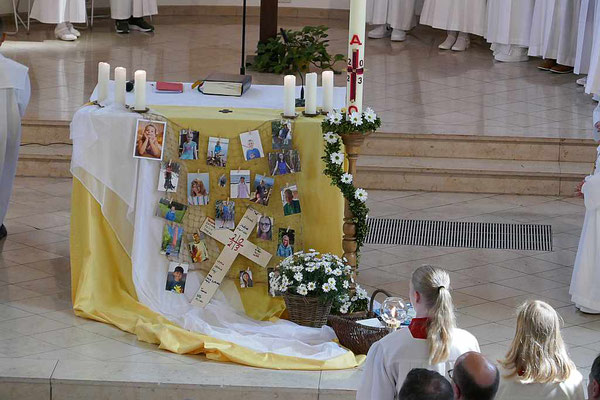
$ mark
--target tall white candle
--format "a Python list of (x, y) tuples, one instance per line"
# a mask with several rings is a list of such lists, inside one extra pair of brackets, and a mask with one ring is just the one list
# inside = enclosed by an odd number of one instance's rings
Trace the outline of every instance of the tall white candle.
[(116, 67), (115, 70), (115, 91), (114, 98), (115, 103), (121, 105), (125, 105), (126, 103), (125, 97), (126, 93), (126, 69), (122, 67)]
[(305, 109), (305, 113), (313, 115), (317, 113), (316, 108), (317, 110), (317, 73), (306, 73), (306, 90)]
[(139, 71), (135, 71), (134, 79), (135, 81), (134, 85), (135, 97), (135, 104), (134, 106), (135, 110), (142, 110), (146, 109), (146, 71), (142, 70), (137, 70)]
[(284, 116), (291, 117), (295, 116), (295, 100), (296, 78), (294, 75), (288, 75), (284, 77), (284, 110), (283, 112)]
[(363, 89), (364, 71), (364, 49), (365, 37), (366, 15), (366, 0), (351, 0), (350, 7), (349, 38), (348, 63), (347, 103), (348, 113), (357, 112), (362, 112)]
[(106, 101), (108, 96), (108, 85), (110, 74), (110, 64), (103, 62), (99, 62), (98, 67), (98, 78), (97, 101), (100, 103)]
[(322, 82), (323, 104), (323, 108), (322, 106), (324, 112), (331, 112), (333, 109), (333, 101), (334, 79), (334, 75), (333, 71), (324, 71), (322, 74)]

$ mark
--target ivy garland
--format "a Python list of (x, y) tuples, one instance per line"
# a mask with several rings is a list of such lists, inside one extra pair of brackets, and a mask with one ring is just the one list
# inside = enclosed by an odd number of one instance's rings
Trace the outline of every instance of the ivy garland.
[(381, 125), (381, 119), (368, 107), (363, 113), (352, 113), (348, 116), (344, 110), (330, 112), (322, 123), (322, 129), (325, 141), (325, 155), (321, 158), (325, 163), (324, 175), (331, 177), (331, 184), (338, 187), (349, 204), (350, 209), (354, 216), (352, 221), (356, 227), (357, 254), (359, 253), (368, 233), (367, 218), (369, 210), (366, 204), (368, 194), (364, 189), (355, 187), (353, 183), (354, 178), (351, 174), (344, 171), (344, 155), (341, 150), (342, 146), (341, 135), (363, 135), (367, 133), (376, 131)]

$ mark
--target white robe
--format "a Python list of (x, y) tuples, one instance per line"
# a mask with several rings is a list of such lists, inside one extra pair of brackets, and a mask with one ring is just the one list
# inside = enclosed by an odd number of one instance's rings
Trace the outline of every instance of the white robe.
[(569, 292), (572, 300), (577, 306), (582, 307), (590, 311), (600, 313), (600, 261), (600, 148), (599, 146), (595, 173), (587, 177), (582, 188), (586, 210), (586, 212), (574, 266), (570, 288)]
[(523, 47), (529, 47), (530, 36), (535, 0), (488, 0), (487, 19), (487, 31), (486, 38), (489, 43), (504, 45), (513, 45)]
[(600, 95), (600, 0), (594, 0), (595, 4), (594, 21), (594, 32), (591, 53), (591, 59), (588, 77), (585, 92), (593, 94)]
[(486, 32), (486, 0), (425, 0), (420, 20), (421, 24), (428, 25), (438, 29), (470, 33), (481, 36), (484, 36)]
[(582, 0), (581, 5), (579, 19), (575, 66), (574, 72), (577, 74), (587, 74), (589, 70), (592, 49), (594, 28), (594, 20), (596, 4), (596, 0)]
[(479, 352), (480, 348), (476, 338), (465, 330), (457, 329), (453, 330), (450, 355), (447, 361), (431, 366), (428, 361), (429, 348), (427, 340), (413, 338), (408, 328), (403, 328), (388, 335), (374, 344), (369, 350), (366, 361), (363, 367), (363, 377), (356, 396), (356, 400), (392, 400), (399, 391), (409, 371), (414, 368), (425, 368), (439, 373), (447, 378), (449, 370), (454, 368), (454, 364), (457, 358), (466, 352), (473, 351)]
[(43, 23), (56, 24), (67, 22), (76, 23), (86, 23), (86, 13), (85, 0), (34, 0), (31, 12), (31, 18), (35, 19)]
[(573, 371), (570, 377), (564, 382), (540, 383), (525, 383), (515, 378), (505, 378), (511, 373), (500, 366), (500, 375), (501, 379), (498, 391), (494, 400), (585, 400), (585, 388), (582, 375), (577, 370)]
[(0, 224), (3, 223), (7, 212), (16, 170), (21, 133), (21, 119), (29, 102), (30, 94), (30, 83), (28, 75), (28, 68), (7, 58), (0, 54)]
[(570, 66), (574, 66), (577, 44), (577, 38), (579, 22), (579, 13), (582, 0), (537, 0), (535, 4), (530, 37), (529, 54), (531, 56), (557, 60), (559, 64)]
[(127, 19), (131, 17), (143, 17), (158, 14), (157, 4), (157, 0), (110, 0), (111, 14), (111, 19), (120, 20)]
[(423, 0), (372, 0), (371, 7), (368, 8), (369, 22), (374, 25), (378, 25), (389, 24), (392, 28), (407, 31), (413, 28), (417, 25), (417, 15), (420, 15), (423, 5)]

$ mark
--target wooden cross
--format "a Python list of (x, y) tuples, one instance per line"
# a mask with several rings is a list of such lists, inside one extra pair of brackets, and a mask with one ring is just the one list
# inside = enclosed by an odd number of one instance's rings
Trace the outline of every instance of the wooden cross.
[(247, 240), (249, 236), (256, 226), (260, 218), (261, 214), (252, 208), (248, 208), (235, 230), (233, 232), (227, 229), (217, 229), (213, 219), (207, 217), (200, 230), (204, 233), (225, 245), (225, 246), (201, 285), (192, 302), (204, 308), (210, 301), (238, 255), (240, 254), (262, 267), (266, 267), (272, 257), (272, 255), (259, 247)]
[(359, 60), (359, 49), (354, 49), (352, 53), (352, 58), (349, 62), (347, 70), (348, 74), (348, 79), (350, 83), (350, 101), (356, 101), (357, 93), (357, 85), (362, 83), (362, 76), (364, 73), (364, 69)]

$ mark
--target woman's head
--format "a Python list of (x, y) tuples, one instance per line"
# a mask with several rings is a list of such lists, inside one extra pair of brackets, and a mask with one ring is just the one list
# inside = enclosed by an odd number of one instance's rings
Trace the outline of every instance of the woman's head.
[(418, 314), (425, 314), (428, 318), (428, 335), (427, 339), (429, 344), (429, 360), (432, 365), (447, 360), (450, 350), (452, 330), (456, 327), (454, 309), (452, 299), (450, 292), (450, 279), (448, 274), (445, 270), (431, 266), (422, 266), (413, 272), (412, 278), (410, 284), (410, 299)]
[(292, 203), (293, 199), (293, 193), (291, 189), (286, 189), (285, 192), (284, 192), (287, 203)]
[(560, 382), (567, 380), (575, 367), (567, 353), (560, 331), (561, 320), (558, 314), (551, 306), (544, 302), (536, 300), (531, 300), (526, 302), (520, 307), (518, 312), (516, 332), (511, 347), (502, 363), (505, 368), (511, 370), (512, 376), (519, 375), (520, 379), (537, 383)]
[(259, 229), (261, 233), (268, 233), (272, 228), (271, 220), (269, 217), (265, 216), (261, 216), (259, 220)]
[(197, 194), (203, 196), (207, 194), (207, 192), (205, 186), (202, 180), (195, 180), (197, 187)]
[(249, 283), (250, 279), (250, 276), (248, 272), (244, 271), (242, 274), (242, 279), (246, 284)]
[(290, 246), (289, 245), (290, 240), (288, 235), (283, 235), (282, 238), (282, 243), (284, 247)]

